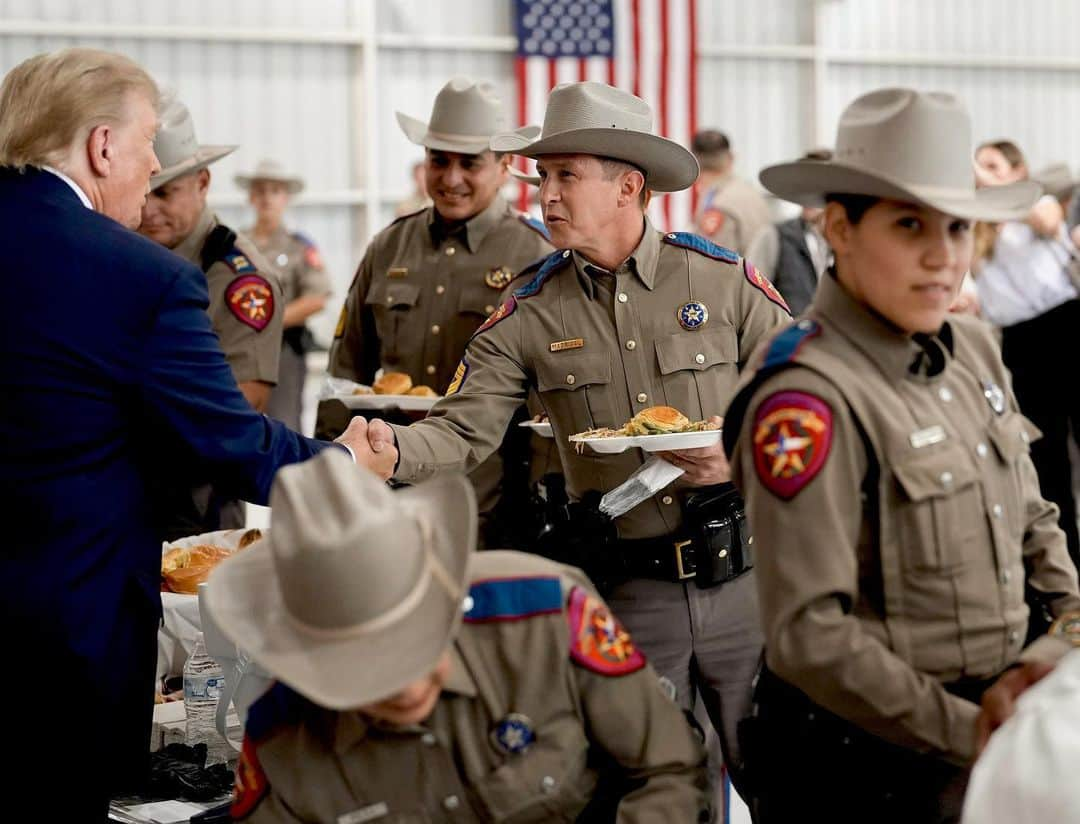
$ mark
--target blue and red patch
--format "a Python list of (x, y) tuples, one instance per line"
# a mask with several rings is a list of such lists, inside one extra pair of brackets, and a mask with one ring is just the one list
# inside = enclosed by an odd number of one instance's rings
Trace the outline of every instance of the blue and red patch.
[(830, 450), (833, 430), (833, 416), (831, 408), (821, 399), (808, 393), (796, 391), (781, 391), (768, 397), (757, 409), (752, 427), (754, 463), (758, 478), (764, 486), (783, 500), (791, 500), (816, 476), (823, 466)]
[(471, 624), (522, 620), (531, 617), (562, 612), (563, 600), (561, 582), (557, 577), (523, 577), (519, 578), (492, 579), (473, 583), (468, 592), (469, 604), (464, 616), (464, 621)]
[(226, 287), (225, 302), (230, 312), (243, 323), (260, 332), (268, 325), (274, 314), (275, 305), (273, 292), (268, 280), (257, 274), (243, 274), (235, 279)]
[(743, 264), (745, 277), (750, 284), (765, 294), (768, 299), (785, 310), (790, 315), (790, 308), (782, 296), (769, 279), (763, 274), (748, 260), (744, 259)]
[(573, 661), (588, 670), (606, 676), (623, 676), (640, 670), (646, 663), (645, 657), (635, 645), (629, 633), (601, 600), (580, 587), (575, 587), (570, 594), (568, 615), (570, 634), (570, 654)]
[(472, 337), (476, 337), (494, 326), (514, 313), (517, 308), (517, 300), (512, 294), (508, 299), (501, 304), (484, 322), (475, 332)]
[(698, 235), (686, 232), (673, 232), (665, 234), (663, 240), (667, 244), (691, 250), (710, 258), (731, 264), (737, 264), (740, 256), (735, 252)]

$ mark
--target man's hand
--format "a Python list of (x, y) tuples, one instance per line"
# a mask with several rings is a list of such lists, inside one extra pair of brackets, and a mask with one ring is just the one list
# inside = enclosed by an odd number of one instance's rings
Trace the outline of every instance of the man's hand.
[(1031, 686), (1043, 678), (1053, 669), (1053, 665), (1039, 662), (1027, 662), (1006, 672), (983, 694), (980, 712), (976, 721), (976, 753), (981, 753), (993, 731), (1006, 722), (1015, 712), (1016, 699)]
[(397, 459), (396, 438), (393, 430), (384, 420), (376, 419), (370, 422), (367, 432), (367, 436), (370, 447), (374, 453), (379, 454), (386, 450), (393, 451), (395, 464)]
[(393, 434), (391, 429), (389, 445), (382, 445), (378, 451), (374, 450), (369, 441), (372, 427), (377, 423), (389, 431), (389, 427), (384, 422), (377, 420), (370, 423), (360, 416), (352, 418), (346, 430), (335, 441), (348, 446), (352, 450), (357, 464), (370, 470), (384, 480), (388, 480), (393, 474), (397, 460), (397, 451), (393, 444)]
[[(660, 452), (656, 454), (670, 463), (684, 470), (683, 480), (694, 486), (705, 486), (723, 483), (730, 481), (730, 467), (723, 449), (723, 444), (719, 441), (712, 446), (700, 448)], [(723, 419), (717, 416), (713, 416), (708, 419), (710, 423), (721, 424)]]

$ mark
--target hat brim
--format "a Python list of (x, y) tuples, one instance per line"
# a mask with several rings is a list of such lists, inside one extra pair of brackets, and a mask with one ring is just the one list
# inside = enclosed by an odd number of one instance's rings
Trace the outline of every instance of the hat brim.
[(428, 124), (400, 112), (395, 112), (396, 118), (401, 129), (410, 142), (425, 148), (471, 155), (481, 154), (489, 150), (489, 138), (485, 136), (478, 136), (474, 138), (467, 138), (453, 139), (446, 136), (437, 136), (430, 133)]
[(248, 191), (254, 182), (262, 180), (284, 184), (287, 190), (290, 194), (295, 194), (301, 191), (304, 187), (304, 182), (298, 178), (284, 176), (264, 175), (255, 174), (251, 175), (238, 174), (234, 176), (234, 181), (238, 187)]
[(763, 186), (778, 197), (805, 206), (822, 206), (826, 194), (846, 194), (871, 196), (925, 205), (955, 217), (992, 222), (1008, 221), (1024, 217), (1039, 197), (1042, 188), (1035, 182), (1026, 181), (1000, 186), (988, 187), (952, 194), (942, 188), (907, 184), (885, 175), (837, 162), (811, 160), (788, 162), (767, 167), (760, 172), (759, 179)]
[(436, 513), (441, 520), (431, 531), (436, 556), (462, 591), (454, 598), (431, 575), (426, 591), (413, 611), (376, 633), (332, 638), (311, 636), (300, 629), (287, 612), (274, 561), (273, 530), (262, 542), (223, 561), (210, 575), (206, 590), (206, 604), (224, 635), (271, 675), (322, 707), (338, 710), (352, 709), (384, 699), (431, 672), (456, 634), (461, 621), (468, 561), (477, 541), (475, 507), (461, 504), (474, 496), (471, 484), (462, 476), (447, 476), (394, 492), (401, 505), (420, 516)]
[(515, 168), (511, 166), (509, 170), (511, 176), (520, 182), (539, 187), (542, 181), (538, 175), (534, 176)]
[(192, 157), (170, 167), (164, 168), (150, 179), (151, 192), (179, 177), (203, 169), (238, 149), (238, 145), (201, 145)]
[(653, 134), (622, 129), (601, 129), (591, 128), (565, 131), (539, 140), (532, 140), (521, 130), (496, 135), (491, 140), (491, 149), (533, 158), (555, 154), (586, 154), (616, 159), (636, 165), (645, 171), (647, 189), (663, 192), (679, 191), (690, 187), (697, 178), (699, 170), (697, 160), (689, 150), (673, 141)]

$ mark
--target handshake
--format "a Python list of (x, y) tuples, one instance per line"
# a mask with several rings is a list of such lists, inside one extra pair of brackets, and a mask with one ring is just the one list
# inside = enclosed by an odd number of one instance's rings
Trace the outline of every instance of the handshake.
[(357, 464), (366, 468), (378, 475), (383, 480), (388, 480), (394, 473), (398, 458), (395, 435), (390, 426), (383, 421), (377, 419), (369, 421), (361, 417), (354, 417), (344, 432), (334, 441), (350, 448)]

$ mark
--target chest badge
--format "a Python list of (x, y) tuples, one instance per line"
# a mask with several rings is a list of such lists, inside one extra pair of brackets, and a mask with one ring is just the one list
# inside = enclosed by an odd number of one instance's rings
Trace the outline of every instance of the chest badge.
[(1006, 407), (1004, 390), (994, 382), (990, 380), (982, 380), (983, 394), (994, 413), (999, 416), (1003, 414)]
[(690, 301), (680, 307), (677, 311), (677, 318), (681, 327), (689, 331), (696, 330), (705, 326), (709, 317), (708, 307), (703, 303), (698, 301)]
[(509, 755), (523, 753), (535, 742), (536, 738), (531, 719), (521, 713), (511, 713), (495, 724), (490, 735), (492, 743), (498, 750)]
[(485, 284), (490, 288), (499, 290), (503, 289), (511, 283), (514, 278), (514, 273), (508, 268), (504, 266), (489, 270), (485, 275)]
[(281, 253), (276, 257), (275, 261), (278, 266), (284, 267), (288, 262), (288, 257), (285, 253)]

